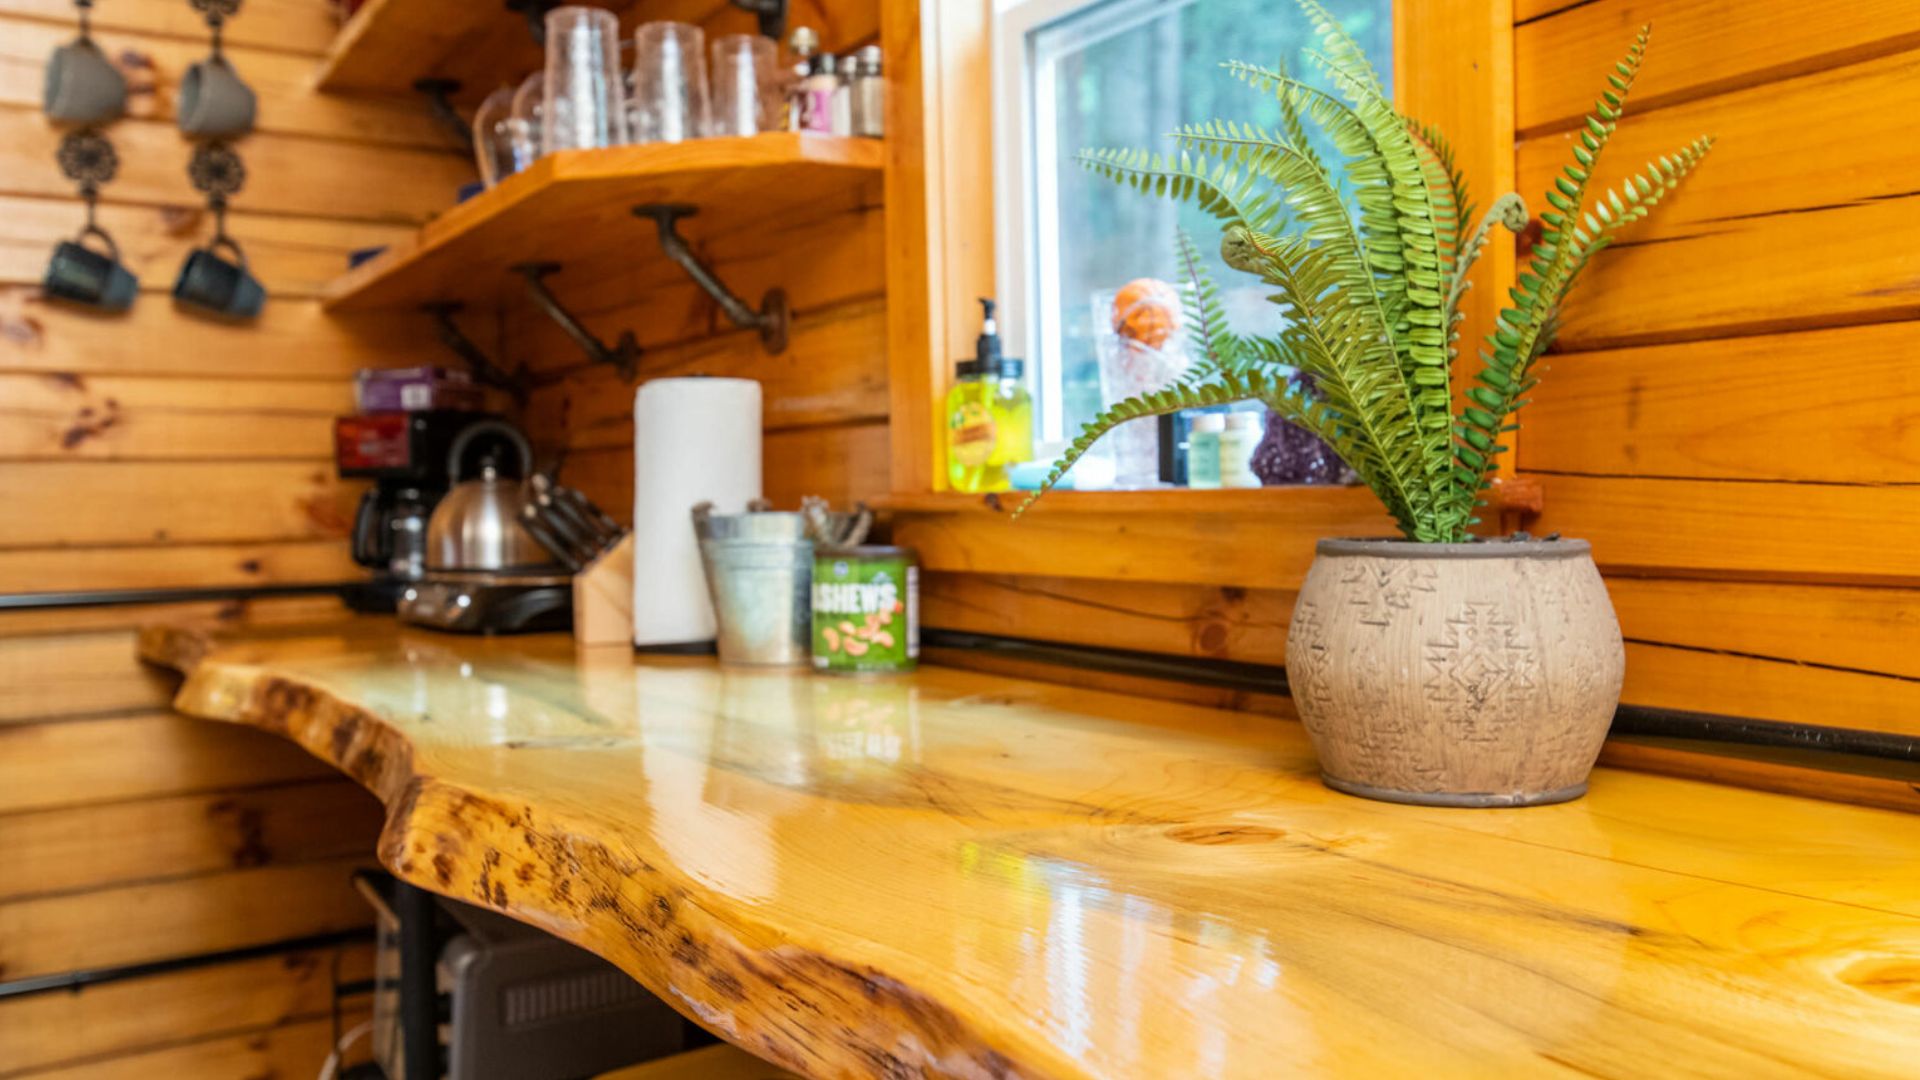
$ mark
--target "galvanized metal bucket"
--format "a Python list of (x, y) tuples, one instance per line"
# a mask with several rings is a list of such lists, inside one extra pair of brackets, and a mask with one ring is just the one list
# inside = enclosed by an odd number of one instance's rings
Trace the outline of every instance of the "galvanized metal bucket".
[(798, 513), (754, 512), (725, 515), (695, 513), (694, 521), (709, 590), (716, 616), (718, 657), (724, 664), (766, 667), (805, 667), (811, 663), (811, 617), (810, 596), (813, 544), (806, 534), (804, 518)]

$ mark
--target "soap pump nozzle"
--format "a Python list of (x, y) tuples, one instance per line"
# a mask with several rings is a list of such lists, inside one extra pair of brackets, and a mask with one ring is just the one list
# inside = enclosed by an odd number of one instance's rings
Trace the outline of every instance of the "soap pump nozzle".
[(995, 374), (1000, 366), (1002, 358), (1002, 348), (995, 315), (996, 303), (992, 298), (983, 297), (978, 299), (983, 311), (981, 331), (976, 341), (975, 363), (982, 374)]

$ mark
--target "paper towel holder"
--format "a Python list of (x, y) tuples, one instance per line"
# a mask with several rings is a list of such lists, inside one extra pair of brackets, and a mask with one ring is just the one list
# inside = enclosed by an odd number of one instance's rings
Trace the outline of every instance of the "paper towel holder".
[(585, 352), (592, 363), (604, 363), (613, 366), (623, 379), (630, 381), (635, 378), (640, 347), (631, 331), (623, 331), (613, 347), (609, 348), (594, 335), (570, 312), (561, 304), (544, 282), (545, 277), (561, 269), (560, 264), (548, 262), (533, 262), (514, 265), (511, 269), (525, 277), (528, 292), (536, 302)]
[(441, 301), (422, 305), (420, 310), (435, 319), (441, 343), (461, 358), (476, 381), (504, 390), (520, 405), (526, 404), (530, 389), (529, 371), (523, 367), (510, 374), (492, 362), (481, 348), (463, 333), (452, 317), (465, 308), (462, 303)]
[(731, 291), (698, 258), (677, 230), (677, 220), (697, 213), (697, 207), (684, 204), (644, 204), (631, 208), (634, 215), (655, 220), (663, 252), (686, 272), (691, 279), (716, 302), (734, 326), (758, 331), (765, 351), (772, 356), (786, 350), (790, 318), (790, 309), (783, 289), (769, 289), (763, 296), (760, 308), (757, 312)]

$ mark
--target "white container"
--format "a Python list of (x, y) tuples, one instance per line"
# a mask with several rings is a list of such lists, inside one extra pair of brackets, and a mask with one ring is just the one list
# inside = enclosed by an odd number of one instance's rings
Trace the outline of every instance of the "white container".
[(1189, 431), (1188, 454), (1188, 487), (1195, 489), (1216, 489), (1222, 487), (1221, 462), (1221, 436), (1226, 426), (1226, 413), (1205, 413), (1193, 417)]
[(1252, 457), (1264, 434), (1263, 414), (1249, 411), (1226, 414), (1225, 427), (1219, 437), (1219, 483), (1222, 488), (1258, 488), (1262, 484), (1251, 468)]

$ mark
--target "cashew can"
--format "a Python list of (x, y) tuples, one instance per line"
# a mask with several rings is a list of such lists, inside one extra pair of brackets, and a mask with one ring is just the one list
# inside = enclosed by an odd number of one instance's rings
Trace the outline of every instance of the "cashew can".
[(813, 665), (816, 670), (837, 674), (896, 673), (913, 671), (919, 654), (918, 570), (916, 555), (911, 549), (878, 545), (816, 551), (814, 558), (812, 587)]

